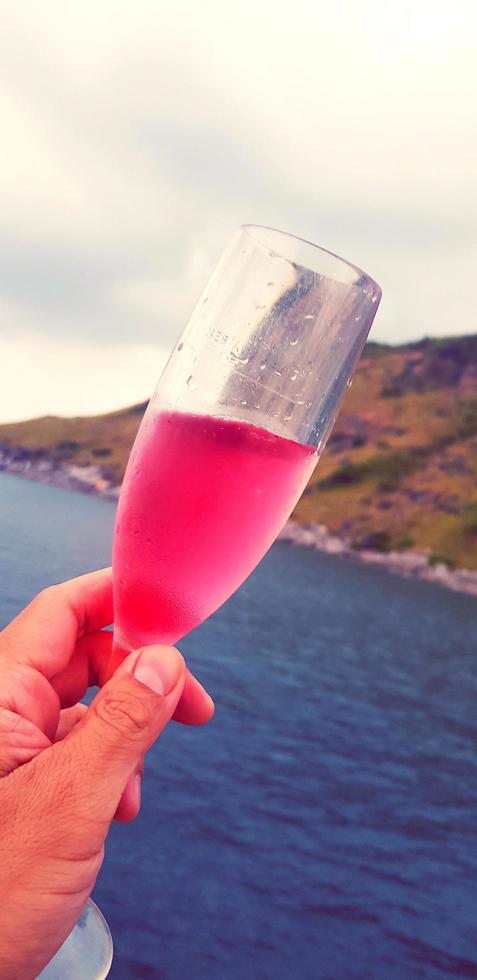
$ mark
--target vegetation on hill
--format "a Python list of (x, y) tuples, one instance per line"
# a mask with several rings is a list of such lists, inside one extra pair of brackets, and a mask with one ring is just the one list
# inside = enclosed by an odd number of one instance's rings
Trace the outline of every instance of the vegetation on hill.
[[(355, 549), (429, 549), (435, 561), (477, 569), (477, 335), (458, 338), (423, 341), (394, 348), (371, 343), (367, 346), (327, 447), (293, 517), (303, 523), (320, 523), (351, 540)], [(128, 454), (146, 404), (141, 404), (115, 413), (89, 418), (46, 418), (0, 426), (0, 449), (36, 461), (98, 466), (104, 478), (115, 485), (121, 481)]]
[(356, 548), (399, 549), (430, 549), (435, 561), (477, 569), (477, 335), (468, 337), (426, 341), (397, 348), (368, 345), (325, 452), (296, 510), (296, 518), (303, 522), (319, 521), (350, 538)]

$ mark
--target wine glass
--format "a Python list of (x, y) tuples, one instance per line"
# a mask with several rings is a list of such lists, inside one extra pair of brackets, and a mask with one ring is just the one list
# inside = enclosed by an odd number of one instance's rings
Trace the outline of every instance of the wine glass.
[(84, 909), (76, 925), (56, 954), (38, 976), (36, 980), (105, 980), (110, 971), (113, 957), (113, 946), (110, 930), (101, 912), (92, 900), (88, 899)]
[[(109, 675), (131, 650), (154, 643), (174, 644), (216, 610), (245, 580), (276, 538), (308, 482), (332, 428), (343, 395), (371, 327), (382, 292), (376, 283), (358, 268), (309, 242), (269, 228), (247, 225), (238, 230), (223, 255), (169, 359), (143, 419), (127, 467), (118, 507), (113, 544), (114, 638)], [(98, 980), (107, 976), (112, 956), (109, 929), (91, 901), (77, 927), (42, 974), (43, 980), (71, 977)]]
[(308, 242), (272, 229), (248, 225), (239, 228), (223, 255), (169, 359), (143, 419), (128, 464), (118, 506), (113, 551), (115, 627), (111, 671), (133, 649), (154, 643), (174, 644), (216, 610), (244, 581), (274, 541), (303, 491), (331, 431), (343, 395), (374, 319), (382, 291), (375, 282), (355, 266)]

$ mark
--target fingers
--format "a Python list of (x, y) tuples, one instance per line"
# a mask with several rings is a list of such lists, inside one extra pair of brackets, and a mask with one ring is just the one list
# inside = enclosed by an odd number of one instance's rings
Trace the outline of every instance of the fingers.
[(185, 681), (183, 692), (173, 717), (174, 720), (189, 725), (200, 725), (209, 721), (212, 717), (215, 710), (215, 706), (213, 700), (202, 685), (187, 668), (186, 670)]
[[(111, 569), (105, 569), (50, 588), (41, 593), (0, 636), (0, 707), (18, 715), (44, 733), (48, 745), (57, 738), (63, 739), (68, 732), (67, 716), (60, 716), (60, 710), (76, 706), (91, 684), (104, 684), (111, 658), (112, 634), (102, 629), (113, 617), (112, 600)], [(198, 725), (210, 720), (214, 711), (213, 702), (200, 683), (188, 671), (184, 674), (182, 695), (174, 706), (174, 720), (191, 725)], [(135, 808), (129, 803), (124, 812), (131, 812)], [(18, 758), (23, 760), (24, 756), (20, 750)]]
[(75, 727), (84, 716), (87, 710), (87, 706), (83, 704), (79, 703), (71, 707), (65, 709), (60, 712), (60, 718), (54, 739), (54, 743), (60, 741), (66, 737)]
[(138, 765), (130, 776), (122, 795), (114, 816), (114, 819), (119, 822), (130, 822), (138, 816), (141, 804), (141, 799), (142, 781), (144, 773), (144, 759), (143, 757)]
[(16, 713), (0, 707), (0, 777), (4, 777), (19, 767), (29, 762), (36, 756), (51, 745), (50, 739), (34, 724)]
[(107, 567), (49, 587), (39, 594), (33, 602), (46, 609), (50, 609), (57, 617), (66, 606), (74, 618), (75, 632), (75, 638), (102, 629), (113, 622), (112, 569)]
[(49, 740), (53, 739), (59, 721), (60, 704), (58, 696), (42, 673), (23, 663), (17, 663), (7, 660), (2, 663), (0, 659), (0, 707), (15, 713), (36, 726), (43, 731)]
[(99, 631), (79, 639), (68, 666), (48, 681), (42, 672), (26, 664), (0, 658), (0, 706), (17, 713), (37, 726), (47, 735), (48, 739), (54, 739), (59, 719), (60, 708), (68, 708), (82, 699), (91, 683), (96, 684), (101, 665), (108, 662), (113, 634), (103, 631)]
[[(99, 631), (80, 638), (74, 653), (66, 669), (51, 679), (51, 685), (57, 693), (63, 709), (75, 704), (83, 698), (89, 686), (104, 686), (104, 678), (110, 659), (114, 635), (108, 631)], [(202, 685), (187, 668), (183, 694), (174, 715), (174, 720), (190, 725), (200, 725), (210, 720), (215, 710), (214, 702)]]
[[(0, 706), (19, 715), (42, 730), (49, 740), (53, 740), (58, 724), (60, 707), (75, 704), (85, 692), (89, 678), (88, 650), (79, 648), (71, 678), (66, 680), (65, 671), (77, 648), (77, 641), (89, 630), (95, 631), (112, 620), (112, 590), (110, 569), (105, 569), (45, 590), (0, 634)], [(94, 647), (99, 651), (109, 642), (101, 638)], [(57, 689), (49, 681), (54, 676), (59, 676)]]
[[(19, 767), (29, 762), (51, 745), (51, 741), (37, 725), (17, 713), (4, 708), (0, 708), (0, 778), (12, 772)], [(79, 704), (60, 712), (60, 719), (53, 741), (61, 741), (76, 725), (80, 721), (87, 709), (86, 705)]]
[[(184, 689), (172, 719), (188, 725), (200, 725), (209, 721), (214, 714), (215, 706), (213, 701), (207, 692), (200, 683), (186, 668)], [(129, 822), (136, 818), (140, 810), (142, 782), (144, 771), (144, 758), (134, 770), (129, 778), (115, 814), (114, 819), (120, 822)]]
[(74, 652), (78, 638), (101, 629), (112, 622), (113, 615), (111, 569), (103, 569), (46, 589), (4, 630), (0, 637), (0, 656), (29, 665), (40, 671), (48, 678), (55, 676), (65, 668)]
[(75, 793), (81, 799), (86, 796), (88, 813), (107, 823), (112, 820), (130, 777), (140, 764), (142, 757), (159, 735), (174, 713), (185, 685), (185, 664), (178, 651), (165, 647), (149, 647), (130, 655), (95, 698), (82, 720), (61, 744), (68, 771), (75, 784)]
[[(186, 668), (183, 692), (173, 716), (173, 720), (189, 725), (199, 725), (208, 722), (214, 714), (215, 706), (213, 701), (207, 692), (200, 683)], [(143, 757), (130, 776), (122, 795), (114, 816), (115, 820), (119, 822), (129, 822), (136, 818), (140, 810), (141, 802), (142, 779), (144, 772), (144, 760)]]
[(71, 706), (83, 698), (89, 686), (102, 686), (102, 678), (104, 669), (110, 658), (113, 636), (111, 632), (101, 630), (84, 636), (78, 640), (74, 653), (65, 669), (51, 678), (51, 685), (57, 693), (64, 708)]

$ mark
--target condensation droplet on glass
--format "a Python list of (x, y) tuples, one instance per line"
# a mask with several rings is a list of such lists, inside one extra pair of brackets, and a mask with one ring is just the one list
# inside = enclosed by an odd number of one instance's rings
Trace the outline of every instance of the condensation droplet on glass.
[(291, 420), (292, 416), (291, 414), (287, 414), (283, 416), (283, 421), (287, 422)]
[(281, 377), (282, 376), (282, 372), (280, 370), (276, 369), (274, 369), (274, 374), (279, 377)]
[(356, 315), (354, 319), (355, 319), (356, 322), (359, 322), (361, 319), (361, 314), (357, 314), (359, 315)]
[(193, 375), (190, 375), (187, 379), (186, 383), (188, 388), (192, 391), (197, 389), (198, 387), (198, 383), (196, 379), (195, 379)]
[(347, 388), (351, 388), (353, 382), (351, 378), (349, 378), (347, 382)]
[(294, 338), (289, 341), (291, 347), (292, 346), (296, 346), (298, 343), (298, 338)]
[(296, 380), (298, 376), (298, 372), (297, 370), (293, 370), (290, 375), (290, 381), (294, 381)]
[(315, 319), (315, 314), (306, 314), (303, 319), (307, 321)]
[(246, 407), (247, 405), (247, 400), (241, 400), (240, 403), (241, 406)]
[(265, 370), (267, 365), (266, 364), (264, 361), (261, 365), (260, 363), (260, 371), (264, 371)]
[(180, 352), (183, 348), (183, 342), (180, 342), (178, 345), (177, 350)]
[(234, 351), (230, 351), (230, 359), (233, 361), (242, 365), (246, 365), (249, 361), (249, 357), (242, 357)]
[(312, 405), (311, 401), (307, 401), (305, 404), (305, 406), (307, 409), (311, 408), (311, 403)]
[(372, 295), (371, 300), (374, 303), (376, 303), (378, 298), (378, 296), (376, 293)]

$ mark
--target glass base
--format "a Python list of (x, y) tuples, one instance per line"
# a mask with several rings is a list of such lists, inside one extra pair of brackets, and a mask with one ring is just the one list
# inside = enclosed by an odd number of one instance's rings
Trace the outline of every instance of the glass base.
[(105, 980), (109, 973), (113, 957), (113, 945), (110, 930), (102, 914), (93, 901), (89, 899), (76, 925), (54, 957), (38, 976), (37, 980)]

